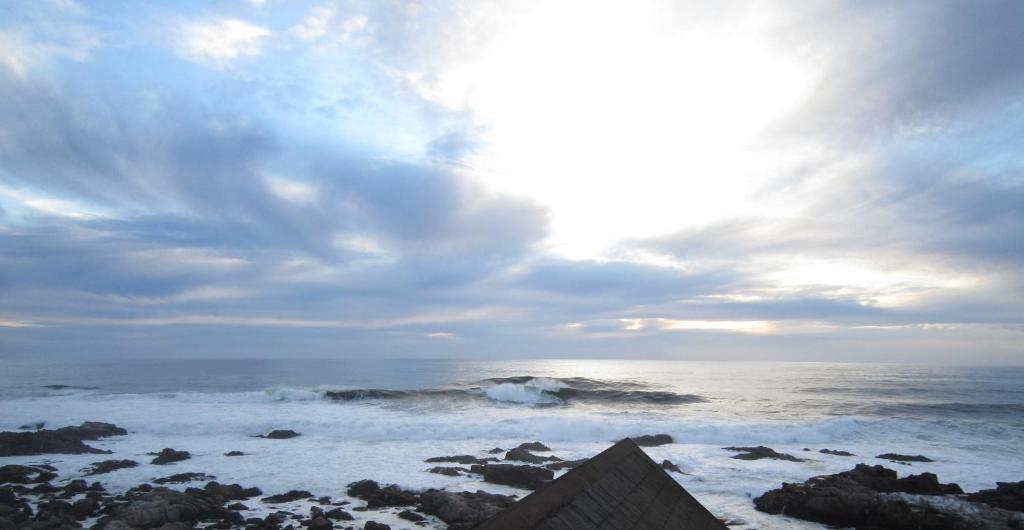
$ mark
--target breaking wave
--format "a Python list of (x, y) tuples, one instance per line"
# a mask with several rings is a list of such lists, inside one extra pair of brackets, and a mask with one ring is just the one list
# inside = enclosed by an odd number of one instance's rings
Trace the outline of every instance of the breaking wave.
[(683, 394), (662, 390), (648, 389), (645, 385), (634, 382), (603, 381), (585, 378), (557, 378), (517, 376), (511, 377), (486, 379), (466, 388), (413, 390), (365, 389), (340, 389), (323, 391), (323, 397), (338, 401), (383, 401), (429, 399), (469, 400), (482, 399), (497, 403), (509, 403), (533, 406), (551, 406), (568, 405), (574, 402), (588, 403), (668, 405), (674, 405), (703, 402), (705, 398), (692, 394)]

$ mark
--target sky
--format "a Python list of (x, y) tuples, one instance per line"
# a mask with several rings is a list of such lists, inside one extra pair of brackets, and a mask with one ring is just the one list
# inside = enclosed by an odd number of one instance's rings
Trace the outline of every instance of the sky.
[(154, 2), (16, 0), (0, 4), (0, 357), (52, 359), (126, 357), (429, 357), (490, 358), (562, 357), (1024, 364), (1024, 46), (1024, 3), (1013, 0), (796, 1), (336, 1), (234, 0)]

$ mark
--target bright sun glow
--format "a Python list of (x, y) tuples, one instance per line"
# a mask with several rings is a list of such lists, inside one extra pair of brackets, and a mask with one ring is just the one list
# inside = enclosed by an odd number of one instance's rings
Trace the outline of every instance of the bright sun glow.
[(751, 146), (760, 130), (792, 109), (813, 84), (809, 72), (791, 59), (774, 54), (768, 44), (759, 39), (757, 25), (737, 22), (726, 31), (693, 25), (684, 31), (664, 23), (662, 15), (652, 6), (561, 2), (545, 4), (514, 18), (466, 60), (453, 60), (434, 83), (422, 87), (431, 98), (453, 108), (470, 110), (488, 128), (487, 145), (470, 164), (472, 171), (495, 189), (531, 197), (550, 207), (552, 218), (552, 250), (571, 257), (593, 257), (617, 239), (664, 234), (683, 227), (700, 225), (753, 208), (746, 196), (764, 183), (759, 181), (789, 157), (776, 151), (769, 158)]

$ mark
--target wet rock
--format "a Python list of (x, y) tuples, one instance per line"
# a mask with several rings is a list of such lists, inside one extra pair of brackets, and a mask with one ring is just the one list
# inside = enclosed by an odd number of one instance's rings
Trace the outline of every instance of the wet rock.
[(933, 462), (933, 460), (923, 455), (906, 455), (895, 453), (884, 453), (886, 454), (877, 455), (876, 458), (899, 462)]
[(547, 452), (553, 450), (547, 446), (539, 441), (529, 442), (520, 444), (516, 449), (534, 452)]
[(515, 503), (515, 497), (488, 493), (482, 491), (472, 492), (452, 492), (437, 490), (429, 490), (420, 496), (422, 512), (433, 515), (449, 525), (451, 529), (469, 528), (501, 511)]
[(334, 526), (332, 522), (324, 517), (323, 516), (314, 518), (309, 522), (308, 526), (309, 530), (332, 530)]
[(483, 475), (484, 481), (499, 484), (533, 490), (537, 489), (553, 479), (553, 471), (544, 468), (526, 465), (500, 464), (471, 465), (471, 471)]
[(838, 450), (825, 449), (821, 449), (819, 452), (823, 454), (827, 454), (837, 456), (845, 456), (843, 457), (855, 456), (854, 454), (846, 451)]
[(56, 474), (41, 467), (11, 464), (9, 465), (0, 466), (0, 484), (28, 484), (45, 483), (57, 477)]
[(414, 522), (419, 522), (425, 520), (425, 517), (413, 511), (409, 510), (403, 510), (397, 514), (398, 517), (407, 520)]
[(834, 526), (882, 529), (928, 529), (1014, 528), (1024, 523), (1024, 515), (965, 501), (954, 495), (942, 494), (959, 491), (959, 487), (951, 484), (939, 484), (933, 475), (927, 473), (898, 479), (895, 472), (879, 466), (860, 465), (851, 471), (813, 478), (801, 484), (783, 484), (781, 488), (767, 492), (754, 500), (755, 508), (766, 513), (781, 514)]
[(449, 476), (460, 476), (464, 473), (470, 470), (466, 468), (456, 467), (442, 466), (438, 466), (432, 468), (427, 471), (431, 473), (438, 474)]
[(725, 447), (724, 450), (741, 452), (733, 457), (734, 459), (747, 460), (772, 459), (796, 462), (803, 462), (804, 460), (791, 455), (777, 452), (770, 448), (763, 446), (755, 447)]
[(643, 435), (630, 438), (638, 445), (642, 447), (651, 447), (669, 444), (674, 442), (673, 438), (667, 434), (657, 434), (653, 435)]
[(890, 493), (897, 492), (924, 495), (962, 494), (962, 489), (956, 484), (942, 484), (938, 482), (937, 476), (931, 473), (923, 473), (902, 478), (897, 478), (897, 472), (882, 466), (871, 466), (864, 464), (858, 464), (852, 470), (839, 473), (832, 476), (848, 478), (877, 492)]
[(108, 460), (92, 463), (89, 468), (84, 470), (87, 477), (88, 476), (103, 474), (109, 473), (119, 469), (132, 468), (138, 466), (138, 462), (131, 460), (124, 459), (122, 460)]
[(385, 524), (380, 523), (371, 520), (366, 522), (364, 526), (364, 530), (391, 530), (390, 526)]
[(544, 467), (547, 469), (555, 471), (563, 469), (573, 469), (586, 462), (589, 459), (583, 458), (585, 459), (581, 459), (569, 461), (562, 461), (546, 464)]
[(276, 504), (290, 502), (303, 499), (311, 498), (315, 495), (307, 491), (303, 490), (292, 490), (288, 492), (281, 494), (268, 496), (262, 499), (262, 502), (272, 504)]
[(665, 459), (660, 465), (661, 468), (671, 472), (682, 473), (681, 469), (675, 464), (669, 460)]
[(80, 425), (64, 427), (54, 430), (41, 429), (33, 432), (0, 432), (0, 456), (22, 456), (44, 454), (108, 454), (111, 452), (98, 449), (85, 444), (82, 440), (96, 440), (111, 436), (126, 435), (127, 431), (112, 424), (100, 422), (85, 422)]
[[(246, 488), (238, 484), (222, 484), (212, 481), (205, 485), (203, 489), (207, 494), (216, 496), (220, 498), (225, 502), (232, 501), (243, 500), (262, 495), (262, 491), (256, 487), (252, 487)], [(188, 492), (194, 489), (189, 488)]]
[(300, 436), (300, 433), (296, 432), (292, 430), (272, 430), (271, 432), (265, 435), (258, 435), (259, 438), (270, 439), (288, 439)]
[(967, 495), (967, 500), (974, 502), (982, 503), (993, 507), (1020, 512), (1024, 512), (1024, 481), (1019, 482), (998, 482), (996, 488), (983, 490)]
[(190, 452), (184, 451), (180, 451), (169, 448), (165, 448), (158, 453), (150, 453), (148, 454), (157, 456), (151, 461), (151, 464), (160, 465), (164, 465), (185, 460), (191, 458)]
[(248, 506), (240, 502), (236, 502), (228, 505), (227, 506), (228, 509), (236, 511), (247, 511), (251, 509)]
[(488, 454), (500, 454), (506, 452), (505, 449), (498, 447), (492, 449), (487, 451)]
[(358, 498), (367, 502), (368, 508), (376, 508), (386, 506), (398, 506), (411, 505), (418, 502), (418, 497), (415, 493), (408, 491), (402, 489), (396, 485), (390, 485), (382, 487), (376, 482), (372, 480), (362, 480), (348, 485), (347, 494), (352, 497)]
[(554, 456), (549, 456), (543, 457), (535, 455), (520, 447), (518, 447), (507, 452), (504, 458), (507, 461), (521, 461), (536, 464), (542, 464), (546, 462), (559, 461), (562, 459)]
[(480, 458), (470, 455), (454, 455), (452, 456), (431, 457), (424, 461), (428, 463), (456, 463), (465, 465), (474, 464), (485, 464), (489, 462), (499, 462), (497, 458), (490, 457), (484, 458)]
[(224, 456), (233, 457), (239, 456), (243, 456), (246, 454), (245, 453), (241, 451), (240, 451), (235, 450), (224, 453)]
[(17, 428), (20, 430), (40, 430), (44, 428), (46, 423), (45, 421), (38, 421), (22, 425)]
[(353, 520), (353, 516), (342, 508), (335, 508), (324, 512), (323, 515), (333, 520)]
[(99, 507), (99, 502), (94, 499), (86, 497), (78, 500), (73, 503), (71, 509), (76, 518), (80, 520), (92, 515)]
[(228, 515), (228, 510), (222, 507), (219, 500), (208, 496), (180, 492), (164, 488), (155, 488), (151, 491), (133, 494), (129, 503), (118, 508), (113, 519), (134, 528), (157, 528), (167, 523), (193, 523), (204, 520), (221, 520)]
[(198, 481), (207, 481), (215, 479), (216, 477), (197, 472), (185, 472), (161, 478), (155, 479), (152, 481), (157, 484), (174, 484)]

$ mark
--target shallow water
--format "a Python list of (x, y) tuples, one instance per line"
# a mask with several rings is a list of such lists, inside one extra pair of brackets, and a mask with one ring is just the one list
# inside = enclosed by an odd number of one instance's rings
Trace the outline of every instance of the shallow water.
[[(0, 458), (0, 463), (53, 461), (67, 479), (90, 462), (107, 458), (147, 459), (143, 453), (169, 447), (191, 451), (194, 459), (163, 468), (145, 465), (97, 477), (114, 490), (156, 477), (191, 470), (217, 475), (218, 480), (258, 486), (268, 493), (305, 488), (319, 495), (340, 496), (348, 483), (365, 477), (415, 488), (438, 487), (511, 491), (469, 479), (428, 474), (424, 458), (446, 454), (477, 454), (492, 447), (510, 447), (524, 441), (542, 440), (564, 459), (591, 456), (626, 435), (670, 433), (678, 443), (647, 450), (655, 460), (671, 459), (688, 474), (674, 476), (717, 515), (746, 521), (751, 528), (815, 528), (809, 524), (755, 512), (749, 499), (782, 483), (845, 470), (860, 462), (886, 464), (902, 473), (936, 472), (944, 482), (959, 482), (967, 491), (1024, 478), (1024, 461), (1017, 451), (1024, 429), (1024, 369), (813, 363), (720, 363), (645, 361), (331, 361), (147, 361), (51, 364), (9, 361), (0, 374), (0, 429), (9, 430), (39, 420), (54, 428), (87, 420), (109, 421), (129, 429), (131, 435), (94, 444), (116, 453), (99, 459), (96, 455)], [(722, 446), (764, 445), (813, 460), (803, 463), (735, 460)], [(937, 462), (900, 467), (872, 458), (886, 452), (925, 454)], [(291, 428), (304, 434), (293, 440), (262, 440), (250, 436), (277, 428)], [(817, 453), (820, 448), (849, 450), (859, 457), (839, 457)], [(227, 459), (222, 453), (241, 449), (249, 456)]]

